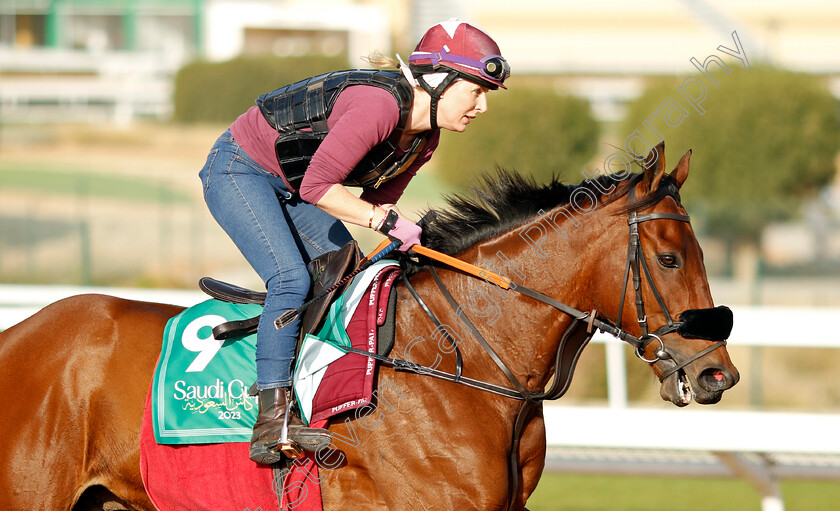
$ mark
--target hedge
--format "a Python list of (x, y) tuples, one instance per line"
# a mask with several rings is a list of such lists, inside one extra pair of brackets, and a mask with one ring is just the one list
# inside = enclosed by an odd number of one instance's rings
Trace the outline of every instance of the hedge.
[[(630, 136), (636, 130), (653, 144), (664, 136), (669, 167), (688, 149), (693, 149), (690, 180), (680, 193), (688, 206), (704, 214), (707, 220), (706, 233), (723, 238), (757, 240), (766, 223), (795, 217), (802, 203), (831, 181), (835, 174), (835, 158), (840, 148), (840, 112), (837, 101), (818, 77), (755, 65), (748, 70), (733, 65), (729, 74), (720, 71), (714, 74), (717, 86), (706, 76), (677, 80), (666, 80), (649, 87), (642, 96), (631, 104), (620, 132)], [(698, 98), (695, 108), (687, 98)]]
[[(443, 133), (441, 143), (435, 157), (436, 167), (443, 170), (442, 178), (457, 187), (466, 186), (474, 175), (502, 166), (535, 176), (539, 180), (547, 180), (556, 174), (565, 176), (576, 182), (580, 180), (580, 170), (594, 156), (600, 133), (600, 127), (593, 117), (588, 102), (578, 97), (557, 94), (549, 87), (522, 86), (489, 93), (489, 110), (471, 123), (465, 134)], [(251, 106), (259, 95), (289, 83), (322, 73), (347, 68), (343, 58), (306, 57), (302, 58), (240, 58), (220, 63), (196, 62), (183, 67), (176, 76), (174, 119), (178, 122), (192, 123), (209, 122), (229, 123)]]
[(178, 71), (175, 82), (174, 107), (174, 121), (189, 123), (214, 122), (230, 123), (251, 106), (259, 95), (311, 76), (348, 67), (345, 58), (309, 57), (269, 58), (241, 58), (219, 63), (199, 61), (187, 65)]
[(547, 87), (512, 87), (508, 89), (491, 92), (488, 96), (488, 111), (479, 115), (463, 133), (444, 132), (434, 160), (442, 178), (457, 187), (464, 187), (479, 173), (491, 171), (498, 167), (513, 169), (525, 174), (533, 175), (538, 181), (548, 181), (554, 174), (574, 182), (581, 181), (580, 172), (596, 153), (601, 128), (592, 115), (589, 103), (585, 100), (571, 95), (559, 95)]

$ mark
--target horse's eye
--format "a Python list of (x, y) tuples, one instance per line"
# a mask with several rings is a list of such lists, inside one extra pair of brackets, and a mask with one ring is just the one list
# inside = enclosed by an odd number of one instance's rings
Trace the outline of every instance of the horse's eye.
[(661, 254), (658, 256), (658, 260), (661, 265), (667, 268), (679, 268), (680, 264), (678, 257), (672, 254)]

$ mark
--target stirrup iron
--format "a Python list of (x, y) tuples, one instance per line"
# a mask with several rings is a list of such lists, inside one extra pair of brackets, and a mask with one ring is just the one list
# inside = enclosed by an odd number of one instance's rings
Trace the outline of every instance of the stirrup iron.
[(283, 424), (281, 430), (281, 436), (276, 447), (283, 455), (290, 459), (299, 459), (305, 456), (304, 450), (299, 446), (297, 442), (292, 439), (288, 436), (288, 425), (291, 412), (291, 407), (293, 402), (290, 398), (286, 405)]

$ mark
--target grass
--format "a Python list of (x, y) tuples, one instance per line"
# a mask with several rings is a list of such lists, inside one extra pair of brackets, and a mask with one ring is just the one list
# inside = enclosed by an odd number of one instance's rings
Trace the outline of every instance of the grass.
[(181, 203), (186, 204), (191, 202), (190, 197), (183, 193), (158, 183), (125, 177), (99, 174), (81, 171), (60, 171), (50, 168), (24, 164), (6, 163), (0, 165), (0, 188), (59, 195), (150, 202)]
[[(736, 479), (697, 478), (692, 479), (652, 477), (582, 475), (550, 473), (545, 473), (528, 502), (528, 508), (532, 511), (693, 511), (713, 509), (717, 511), (761, 511), (760, 497), (756, 490), (745, 481)], [(782, 481), (781, 489), (786, 511), (829, 511), (838, 509), (840, 501), (840, 483), (825, 481), (797, 481)]]

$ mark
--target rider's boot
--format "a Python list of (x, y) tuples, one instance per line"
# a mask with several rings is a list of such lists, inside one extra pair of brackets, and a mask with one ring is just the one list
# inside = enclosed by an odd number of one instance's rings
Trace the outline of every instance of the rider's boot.
[(285, 458), (299, 458), (303, 456), (305, 451), (314, 452), (330, 443), (331, 439), (329, 432), (324, 429), (306, 427), (301, 420), (290, 412), (291, 398), (291, 392), (289, 388), (279, 388), (259, 390), (259, 411), (252, 435), (250, 447), (250, 459), (261, 464), (273, 464)]

